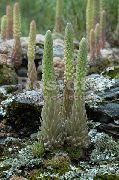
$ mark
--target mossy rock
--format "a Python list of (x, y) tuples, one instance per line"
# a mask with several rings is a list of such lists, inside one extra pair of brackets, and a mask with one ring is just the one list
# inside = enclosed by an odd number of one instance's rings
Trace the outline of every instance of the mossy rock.
[(30, 91), (25, 90), (22, 92), (17, 91), (14, 95), (13, 95), (9, 97), (4, 101), (1, 102), (3, 110), (5, 111), (5, 116), (4, 118), (5, 124), (10, 126), (12, 130), (18, 133), (18, 135), (29, 135), (38, 131), (40, 124), (41, 112), (43, 104), (43, 97), (41, 91), (29, 90)]
[(40, 121), (41, 111), (41, 107), (33, 104), (22, 103), (15, 101), (13, 101), (6, 109), (7, 114), (5, 119), (6, 123), (6, 125), (10, 125), (13, 129), (14, 130), (19, 133), (27, 134), (31, 134), (35, 132), (39, 129)]
[(5, 65), (0, 65), (0, 85), (4, 85), (15, 84), (17, 83), (17, 76), (14, 69)]
[(103, 75), (105, 75), (111, 77), (113, 79), (119, 79), (119, 66), (115, 66), (109, 69), (109, 70), (104, 72)]
[(96, 175), (94, 178), (94, 180), (119, 180), (119, 176), (115, 175), (110, 175), (104, 174), (106, 175)]

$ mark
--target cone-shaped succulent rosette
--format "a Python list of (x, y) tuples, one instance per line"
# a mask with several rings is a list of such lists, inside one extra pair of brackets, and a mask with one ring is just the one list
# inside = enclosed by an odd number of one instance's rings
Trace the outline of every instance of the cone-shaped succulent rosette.
[(43, 94), (44, 98), (51, 93), (51, 97), (53, 92), (53, 96), (55, 94), (56, 90), (56, 82), (54, 69), (53, 64), (53, 42), (52, 35), (50, 30), (49, 29), (46, 33), (45, 37), (44, 48), (43, 58), (42, 65), (42, 74), (43, 90)]
[(7, 21), (7, 17), (8, 16), (4, 15), (1, 20), (1, 39), (5, 40), (6, 39), (6, 35)]
[(7, 39), (12, 39), (13, 37), (13, 19), (12, 8), (9, 4), (6, 8), (7, 22), (6, 36)]
[(35, 57), (35, 53), (36, 37), (36, 24), (34, 20), (33, 20), (30, 25), (29, 39), (28, 46), (28, 50), (27, 54), (28, 58), (28, 71), (27, 76), (28, 74), (27, 88), (29, 89), (33, 89), (35, 88), (35, 84), (37, 80), (37, 74), (35, 65), (34, 61)]
[(20, 12), (19, 3), (15, 3), (13, 10), (13, 29), (14, 45), (12, 55), (12, 61), (15, 68), (18, 68), (20, 66), (21, 62), (21, 55), (22, 51), (20, 39), (21, 35), (21, 17)]
[(87, 120), (85, 108), (85, 100), (84, 96), (85, 84), (86, 68), (87, 58), (87, 42), (85, 38), (83, 38), (80, 43), (79, 53), (77, 59), (76, 71), (75, 88), (75, 93), (74, 102), (72, 108), (72, 112), (69, 119), (67, 120), (66, 125), (66, 130), (67, 134), (66, 141), (69, 145), (75, 147), (84, 148), (88, 146), (89, 145), (89, 141), (87, 125)]
[(46, 33), (44, 45), (44, 52), (43, 56), (42, 75), (43, 89), (44, 101), (45, 99), (44, 105), (42, 111), (41, 131), (40, 140), (42, 140), (45, 145), (45, 147), (50, 148), (54, 147), (59, 146), (63, 143), (62, 138), (62, 131), (63, 133), (62, 127), (61, 106), (60, 99), (58, 99), (55, 76), (53, 64), (53, 43), (51, 31), (48, 30)]
[(54, 32), (57, 33), (61, 33), (62, 31), (62, 16), (63, 4), (63, 0), (56, 0), (56, 12), (55, 23)]
[(65, 63), (64, 68), (65, 66), (64, 71), (64, 112), (65, 118), (69, 117), (72, 110), (73, 94), (73, 88), (74, 72), (74, 66), (73, 59), (74, 61), (73, 55), (74, 51), (73, 42), (73, 29), (71, 23), (68, 23), (65, 30), (65, 34), (64, 47), (65, 45), (64, 50), (64, 65)]

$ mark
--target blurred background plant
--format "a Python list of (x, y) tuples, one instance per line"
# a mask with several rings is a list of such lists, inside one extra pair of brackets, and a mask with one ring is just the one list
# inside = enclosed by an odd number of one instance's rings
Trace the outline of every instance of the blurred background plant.
[[(29, 0), (17, 0), (20, 4), (22, 17), (22, 33), (24, 36), (28, 36), (29, 26), (31, 19), (35, 19), (37, 26), (37, 32), (43, 34), (49, 29), (52, 30), (54, 29), (55, 19), (55, 14), (56, 0)], [(87, 0), (65, 0), (63, 4), (63, 9), (62, 16), (64, 27), (66, 26), (67, 22), (71, 22), (73, 25), (74, 33), (75, 37), (79, 39), (85, 35), (85, 27), (86, 22), (85, 18), (86, 10), (86, 6)], [(107, 14), (107, 30), (109, 31), (108, 36), (109, 37), (110, 37), (110, 33), (114, 32), (115, 29), (117, 25), (117, 21), (118, 11), (117, 9), (118, 5), (118, 0), (105, 0), (106, 4)], [(0, 16), (1, 18), (3, 14), (5, 14), (7, 4), (12, 4), (16, 2), (16, 0), (1, 0), (0, 5)], [(63, 31), (64, 33), (64, 28)]]

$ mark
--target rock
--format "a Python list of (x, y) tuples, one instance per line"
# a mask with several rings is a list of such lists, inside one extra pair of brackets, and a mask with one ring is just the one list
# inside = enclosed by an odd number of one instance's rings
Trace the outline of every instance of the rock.
[(119, 103), (118, 99), (119, 95), (119, 81), (111, 80), (108, 78), (101, 75), (91, 75), (87, 77), (86, 84), (87, 95), (86, 96), (86, 107), (88, 119), (96, 121), (101, 123), (98, 128), (98, 130), (103, 131), (112, 135), (115, 137), (119, 137), (119, 133), (118, 131), (119, 125), (114, 122), (119, 120)]
[(23, 93), (19, 93), (1, 102), (1, 104), (4, 110), (5, 116), (4, 118), (6, 123), (4, 124), (11, 126), (13, 130), (15, 130), (20, 135), (28, 135), (38, 131), (36, 130), (38, 130), (40, 123), (41, 111), (43, 104), (43, 99), (41, 91), (37, 91), (31, 90), (33, 91), (24, 91)]
[(102, 132), (102, 131), (111, 135), (117, 138), (119, 138), (119, 124), (114, 123), (110, 123), (108, 124), (102, 124), (98, 126), (98, 130)]
[(22, 66), (20, 67), (19, 67), (17, 71), (17, 75), (20, 77), (27, 77), (27, 68)]
[(64, 56), (64, 41), (60, 39), (55, 39), (53, 42), (53, 56), (56, 57), (60, 57), (62, 60)]

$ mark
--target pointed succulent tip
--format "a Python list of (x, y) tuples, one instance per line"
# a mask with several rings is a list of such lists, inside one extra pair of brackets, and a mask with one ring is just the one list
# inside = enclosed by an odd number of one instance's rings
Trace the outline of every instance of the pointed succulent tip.
[(72, 28), (72, 24), (71, 23), (67, 23), (66, 28), (67, 29), (71, 29)]
[(51, 34), (51, 31), (49, 30), (47, 30), (46, 34)]
[(52, 34), (50, 30), (49, 29), (46, 33), (45, 37), (48, 38), (48, 37), (52, 37)]
[(14, 7), (16, 10), (19, 9), (19, 2), (16, 2), (14, 5)]
[(36, 28), (36, 24), (35, 20), (32, 20), (30, 24), (31, 27)]

